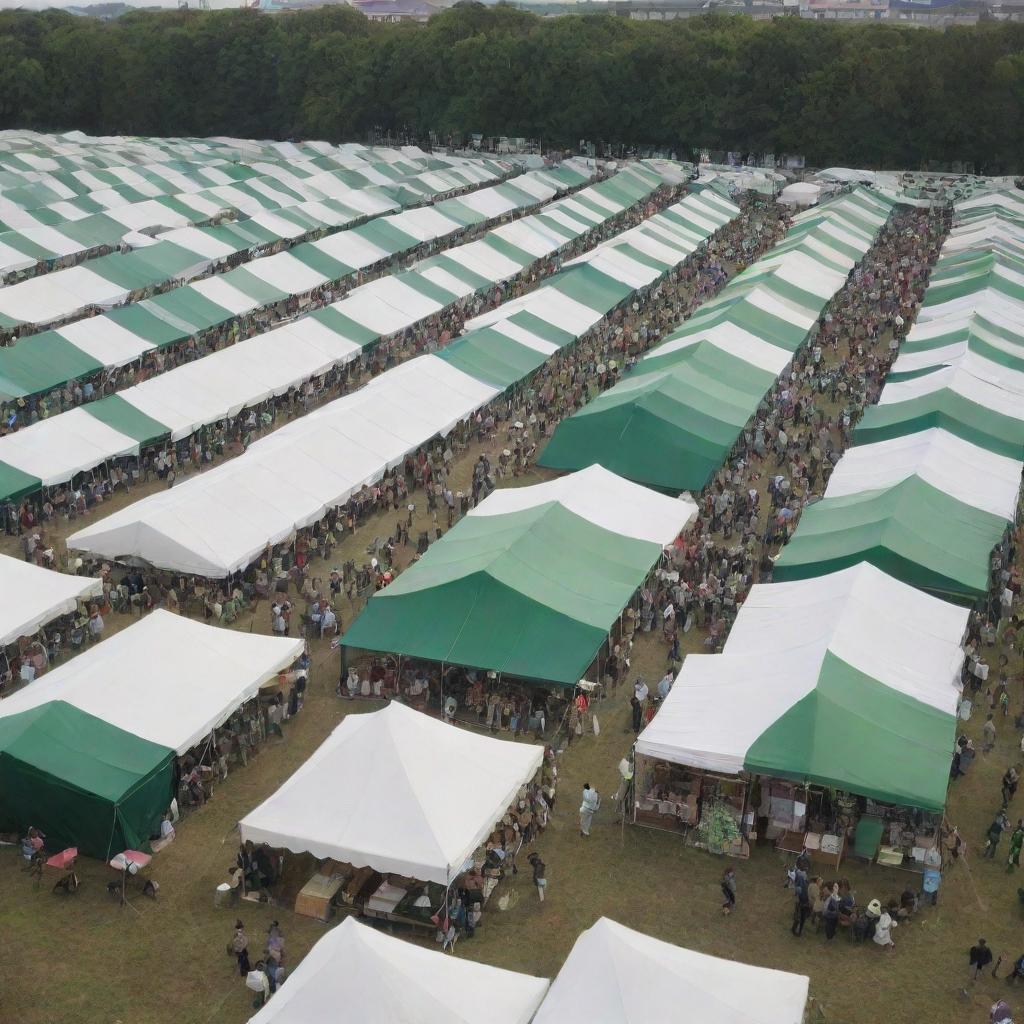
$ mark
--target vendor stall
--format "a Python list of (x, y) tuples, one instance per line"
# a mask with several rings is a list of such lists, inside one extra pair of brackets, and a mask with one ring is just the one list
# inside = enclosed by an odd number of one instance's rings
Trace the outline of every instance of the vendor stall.
[(679, 830), (697, 845), (742, 856), (746, 839), (771, 839), (781, 851), (796, 854), (807, 849), (812, 860), (837, 868), (863, 815), (884, 819), (887, 831), (871, 857), (923, 866), (926, 851), (937, 844), (956, 729), (956, 714), (967, 612), (893, 580), (871, 565), (863, 564), (824, 577), (792, 583), (754, 586), (740, 611), (722, 655), (689, 655), (662, 709), (637, 740), (634, 821)]
[(535, 832), (535, 804), (540, 788), (532, 785), (542, 766), (543, 747), (482, 737), (444, 723), (396, 702), (370, 714), (350, 714), (322, 745), (281, 788), (239, 823), (242, 843), (311, 855), (322, 862), (297, 897), (295, 910), (325, 919), (336, 909), (434, 929), (452, 891), (465, 892), (461, 904), (468, 914), (476, 914), (491, 894), (521, 844)]

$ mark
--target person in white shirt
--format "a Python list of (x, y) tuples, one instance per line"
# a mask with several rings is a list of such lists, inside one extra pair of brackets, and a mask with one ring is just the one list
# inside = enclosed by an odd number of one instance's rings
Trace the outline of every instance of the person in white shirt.
[(643, 677), (638, 677), (634, 686), (634, 691), (638, 701), (642, 704), (647, 698), (649, 694), (649, 689)]
[(330, 605), (325, 604), (320, 623), (320, 633), (321, 639), (327, 633), (333, 633), (337, 632), (337, 617)]
[(589, 782), (584, 784), (580, 812), (580, 830), (582, 836), (589, 836), (594, 815), (600, 806), (600, 797), (596, 789), (592, 789)]
[(104, 621), (98, 610), (94, 607), (88, 621), (88, 627), (91, 638), (95, 641), (101, 639), (104, 628)]
[(659, 699), (663, 701), (667, 698), (674, 681), (671, 671), (667, 671), (658, 684), (657, 692)]

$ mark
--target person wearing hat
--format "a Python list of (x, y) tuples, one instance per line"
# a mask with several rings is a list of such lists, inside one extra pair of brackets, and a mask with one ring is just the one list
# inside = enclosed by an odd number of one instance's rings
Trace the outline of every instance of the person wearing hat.
[(537, 889), (539, 901), (544, 903), (546, 886), (547, 882), (546, 877), (546, 866), (538, 852), (535, 851), (530, 853), (527, 859), (533, 870), (533, 880)]

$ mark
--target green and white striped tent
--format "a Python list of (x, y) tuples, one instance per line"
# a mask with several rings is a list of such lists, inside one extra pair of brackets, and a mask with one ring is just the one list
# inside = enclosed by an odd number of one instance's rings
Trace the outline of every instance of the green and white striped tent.
[(902, 584), (871, 566), (863, 564), (832, 574), (798, 582), (755, 585), (741, 608), (722, 655), (688, 655), (667, 699), (637, 740), (636, 754), (728, 775), (761, 775), (832, 787), (896, 805), (941, 811), (944, 806), (955, 737), (959, 683), (968, 611)]
[(969, 601), (984, 597), (990, 587), (989, 556), (1015, 518), (1022, 462), (981, 448), (945, 430), (934, 428), (848, 450), (836, 465), (823, 499), (807, 507), (790, 542), (783, 549), (775, 565), (774, 578), (780, 581), (805, 579), (866, 561), (905, 582), (948, 598)]
[(850, 270), (869, 248), (874, 235), (886, 221), (891, 206), (862, 190), (803, 215), (777, 247), (731, 281), (719, 296), (709, 302), (638, 363), (631, 374), (560, 424), (540, 457), (540, 465), (555, 469), (575, 469), (597, 462), (630, 479), (667, 490), (700, 490), (718, 470), (762, 399), (805, 340), (825, 306), (842, 287)]
[[(446, 351), (417, 357), (378, 376), (360, 389), (254, 443), (241, 457), (145, 499), (79, 531), (69, 541), (74, 548), (111, 558), (131, 558), (162, 567), (219, 579), (248, 564), (270, 543), (277, 543), (324, 514), (436, 436), (447, 434), (455, 425), (485, 406), (518, 380), (525, 380), (550, 354), (575, 341), (620, 302), (629, 300), (637, 288), (612, 274), (627, 272), (609, 267), (606, 275), (584, 263), (568, 267), (546, 286), (498, 308), (494, 319), (467, 335), (462, 349), (470, 349), (478, 332), (487, 332), (485, 344), (501, 345), (503, 369), (482, 371)], [(697, 245), (679, 239), (676, 260), (681, 264)], [(650, 267), (649, 282), (661, 276)]]
[(803, 579), (866, 559), (907, 583), (961, 602), (982, 600), (991, 587), (990, 557), (1016, 516), (1024, 452), (1024, 295), (1014, 293), (1024, 276), (994, 251), (1014, 228), (970, 202), (968, 213), (951, 232), (929, 285), (919, 318), (905, 341), (877, 405), (868, 409), (854, 433), (855, 446), (845, 453), (834, 470), (823, 500), (806, 508), (794, 534), (775, 564), (776, 580)]
[[(164, 436), (179, 441), (204, 426), (221, 421), (336, 367), (353, 361), (385, 335), (412, 327), (419, 321), (459, 301), (465, 289), (461, 281), (452, 292), (427, 275), (437, 257), (432, 257), (408, 272), (386, 277), (353, 291), (337, 303), (251, 339), (213, 353), (103, 399), (29, 426), (0, 440), (0, 493), (14, 496), (70, 480), (77, 473), (100, 466), (109, 459), (137, 453), (140, 447)], [(498, 365), (517, 376), (502, 383), (505, 387), (536, 369), (549, 353), (574, 339), (574, 335), (525, 312), (507, 329), (518, 335), (503, 345), (501, 331), (473, 332), (438, 357), (482, 382), (497, 386), (493, 371)], [(555, 215), (568, 200), (561, 200), (538, 213), (488, 233), (481, 239), (448, 252), (461, 259), (461, 250), (486, 246), (492, 238), (501, 246), (506, 228), (517, 227), (550, 254), (574, 235), (553, 233), (541, 221)], [(110, 345), (125, 338), (111, 334), (107, 318), (96, 317), (71, 326), (77, 338)], [(664, 269), (669, 253), (678, 264), (697, 244), (693, 238), (662, 245)], [(623, 184), (645, 196), (655, 182), (628, 174)], [(632, 290), (628, 285), (608, 277), (613, 289), (608, 308)], [(694, 199), (689, 196), (660, 217), (671, 218), (675, 209), (688, 210)], [(509, 365), (510, 349), (527, 354)], [(588, 311), (589, 325), (607, 310)], [(617, 178), (600, 184), (619, 188)]]
[(491, 494), (386, 589), (375, 594), (341, 639), (347, 647), (389, 652), (571, 686), (582, 678), (633, 594), (660, 560), (662, 552), (697, 514), (694, 502), (664, 497), (617, 477), (598, 466), (534, 487), (502, 489)]
[[(467, 205), (470, 201), (494, 211), (497, 217), (552, 197), (562, 176), (579, 185), (586, 178), (569, 168), (558, 180), (546, 171), (524, 174), (518, 185), (502, 184), (427, 208), (378, 217), (365, 224), (271, 256), (257, 258), (233, 270), (24, 339), (12, 347), (0, 350), (0, 398), (18, 398), (49, 391), (77, 378), (134, 361), (153, 349), (176, 343), (201, 332), (231, 322), (243, 315), (309, 291), (415, 249), (425, 240), (439, 241), (488, 218)], [(277, 240), (290, 232), (283, 217), (275, 215), (274, 231), (255, 231), (256, 220), (170, 233), (176, 240), (160, 251), (172, 259), (157, 275), (164, 281), (176, 254), (200, 270), (239, 251)], [(113, 256), (13, 285), (24, 299), (38, 294), (52, 299), (57, 278), (67, 275), (97, 283), (105, 260), (127, 260), (137, 256), (154, 266), (152, 254), (164, 242), (121, 257)], [(109, 272), (120, 281), (97, 284), (101, 289), (145, 287), (145, 282)], [(365, 195), (362, 205), (377, 215), (394, 206)], [(363, 219), (365, 211), (352, 209), (352, 219)], [(299, 225), (294, 233), (306, 233), (308, 226)], [(359, 333), (359, 324), (351, 320), (350, 327)]]

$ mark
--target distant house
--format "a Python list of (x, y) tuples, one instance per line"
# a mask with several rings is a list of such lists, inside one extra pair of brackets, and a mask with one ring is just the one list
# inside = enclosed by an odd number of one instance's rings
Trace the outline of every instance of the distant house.
[(887, 19), (890, 15), (890, 0), (800, 0), (800, 17), (816, 20), (843, 20), (870, 21)]
[(352, 5), (371, 20), (389, 22), (413, 21), (418, 22), (426, 22), (433, 15), (445, 9), (443, 5), (431, 3), (424, 0), (352, 0)]

